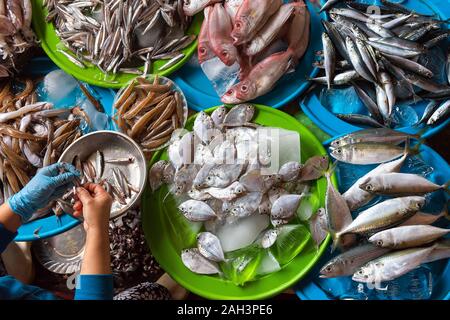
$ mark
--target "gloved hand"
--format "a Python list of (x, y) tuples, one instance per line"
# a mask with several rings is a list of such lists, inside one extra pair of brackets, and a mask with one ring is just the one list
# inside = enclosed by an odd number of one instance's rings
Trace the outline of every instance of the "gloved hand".
[(11, 209), (22, 218), (22, 222), (24, 223), (28, 221), (34, 212), (46, 206), (52, 201), (62, 197), (67, 190), (74, 186), (74, 180), (81, 175), (76, 168), (70, 164), (66, 163), (57, 163), (41, 169), (22, 190), (11, 197), (8, 202)]

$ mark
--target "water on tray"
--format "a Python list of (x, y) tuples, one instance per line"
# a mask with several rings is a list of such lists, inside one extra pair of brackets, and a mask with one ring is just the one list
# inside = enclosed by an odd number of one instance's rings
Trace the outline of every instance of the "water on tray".
[(237, 62), (231, 66), (227, 66), (217, 57), (215, 57), (202, 63), (201, 67), (203, 71), (212, 84), (219, 97), (222, 97), (228, 90), (233, 85), (238, 82), (240, 67)]

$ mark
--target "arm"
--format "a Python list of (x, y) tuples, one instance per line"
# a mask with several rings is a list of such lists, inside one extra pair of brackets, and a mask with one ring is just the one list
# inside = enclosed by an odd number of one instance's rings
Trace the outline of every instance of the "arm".
[(62, 163), (57, 163), (40, 170), (22, 190), (14, 195), (5, 203), (0, 206), (0, 254), (14, 238), (18, 229), (22, 223), (26, 223), (34, 212), (44, 207), (52, 201), (60, 197), (73, 185), (73, 181), (81, 174), (71, 165)]
[(80, 275), (78, 279), (77, 288), (75, 296), (75, 300), (112, 300), (113, 294), (113, 283), (110, 264), (110, 250), (108, 226), (112, 202), (112, 198), (101, 186), (94, 184), (87, 184), (82, 188), (77, 188), (77, 195), (79, 199), (74, 205), (74, 217), (84, 217), (84, 227), (86, 231), (86, 242), (84, 255)]

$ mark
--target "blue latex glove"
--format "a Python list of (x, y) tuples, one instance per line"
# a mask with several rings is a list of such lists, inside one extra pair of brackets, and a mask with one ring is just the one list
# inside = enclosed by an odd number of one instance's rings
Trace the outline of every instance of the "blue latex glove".
[(13, 212), (22, 217), (22, 222), (24, 223), (28, 221), (34, 212), (47, 206), (52, 201), (62, 197), (67, 190), (74, 186), (74, 180), (81, 175), (76, 168), (70, 164), (66, 163), (56, 163), (40, 170), (21, 191), (12, 196), (9, 200), (9, 205)]

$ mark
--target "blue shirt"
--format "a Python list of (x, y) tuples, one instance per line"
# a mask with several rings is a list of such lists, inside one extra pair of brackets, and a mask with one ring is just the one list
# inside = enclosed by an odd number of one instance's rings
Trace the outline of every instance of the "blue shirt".
[[(113, 282), (112, 275), (80, 275), (77, 280), (77, 285), (75, 293), (75, 300), (112, 300), (113, 296)], [(0, 300), (55, 300), (59, 299), (51, 293), (38, 287), (24, 284), (9, 275), (4, 277), (0, 277)], [(8, 244), (14, 239), (17, 234), (5, 229), (1, 223), (0, 225), (0, 253), (4, 251)]]

